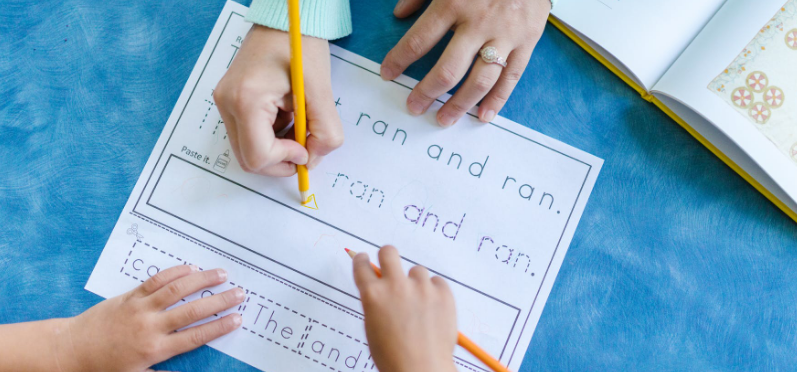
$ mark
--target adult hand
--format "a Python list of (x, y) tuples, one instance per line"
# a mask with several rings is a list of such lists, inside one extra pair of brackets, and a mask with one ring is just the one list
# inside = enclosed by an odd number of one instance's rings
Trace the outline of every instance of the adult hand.
[(180, 331), (175, 331), (240, 304), (244, 299), (244, 292), (237, 288), (187, 303), (170, 310), (164, 310), (189, 295), (202, 289), (225, 283), (227, 275), (222, 269), (199, 271), (194, 266), (182, 265), (160, 272), (132, 291), (100, 303), (74, 318), (66, 319), (62, 330), (58, 333), (61, 347), (55, 348), (67, 352), (60, 357), (59, 368), (63, 371), (123, 371), (138, 372), (178, 354), (190, 351), (238, 328), (242, 321), (240, 314), (234, 313), (207, 323)]
[(397, 250), (391, 246), (384, 246), (379, 251), (379, 260), (383, 277), (379, 279), (371, 267), (367, 254), (361, 253), (354, 257), (354, 278), (360, 293), (364, 310), (366, 334), (373, 358), (380, 372), (438, 371), (445, 372), (455, 372), (453, 354), (457, 339), (455, 306), (453, 296), (446, 282), (441, 277), (434, 277), (430, 279), (428, 270), (420, 265), (410, 269), (408, 276), (404, 275)]
[[(410, 94), (407, 100), (408, 110), (415, 115), (423, 114), (437, 98), (454, 87), (465, 75), (473, 59), (484, 46), (493, 46), (507, 62), (505, 69), (496, 64), (489, 64), (478, 58), (461, 88), (438, 110), (437, 119), (441, 126), (450, 126), (481, 100), (478, 116), (481, 121), (488, 122), (502, 109), (524, 71), (536, 44), (542, 34), (551, 5), (550, 0), (433, 0), (427, 9), (384, 59), (381, 69), (383, 79), (390, 80), (395, 79), (411, 64), (430, 51), (450, 29), (454, 29), (454, 35), (437, 63)], [(393, 14), (401, 19), (410, 15), (423, 6), (424, 0), (399, 0)]]
[(246, 37), (236, 57), (214, 91), (214, 99), (225, 124), (233, 151), (244, 171), (271, 176), (292, 176), (296, 171), (295, 164), (305, 164), (312, 170), (326, 155), (343, 144), (343, 131), (331, 89), (331, 71), (328, 41), (308, 36), (302, 37), (308, 133), (306, 149), (293, 140), (291, 131), (286, 139), (275, 136), (292, 122), (294, 109), (290, 77), (290, 57), (289, 36), (287, 32), (255, 25)]

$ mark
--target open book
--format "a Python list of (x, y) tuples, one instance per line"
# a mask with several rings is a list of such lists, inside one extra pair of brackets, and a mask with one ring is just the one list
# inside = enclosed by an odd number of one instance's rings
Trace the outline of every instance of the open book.
[(552, 12), (551, 22), (602, 62), (647, 99), (662, 109), (793, 219), (797, 222), (797, 0), (652, 0), (636, 1), (614, 0), (562, 0)]

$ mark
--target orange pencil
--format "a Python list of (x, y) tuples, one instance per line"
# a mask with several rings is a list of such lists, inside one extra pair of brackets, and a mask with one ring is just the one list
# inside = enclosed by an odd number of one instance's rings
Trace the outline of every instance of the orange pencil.
[[(306, 112), (306, 105), (303, 75), (302, 50), (299, 5), (299, 0), (287, 0), (288, 5), (289, 21), (290, 60), (291, 83), (294, 96), (294, 124), (295, 138), (298, 143), (306, 148), (307, 131)], [(307, 203), (310, 196), (309, 185), (309, 177), (306, 165), (297, 165), (297, 173), (302, 205)]]
[[(458, 332), (457, 344), (465, 349), (495, 372), (508, 372), (510, 371), (497, 360), (491, 356), (485, 351), (471, 340), (460, 332)], [(377, 276), (381, 278), (381, 269), (371, 262), (371, 265)], [(353, 259), (357, 253), (347, 248), (344, 248), (348, 255)]]

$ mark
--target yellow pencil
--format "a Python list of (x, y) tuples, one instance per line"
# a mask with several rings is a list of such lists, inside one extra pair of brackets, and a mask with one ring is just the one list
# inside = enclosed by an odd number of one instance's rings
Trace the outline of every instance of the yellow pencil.
[[(509, 370), (505, 367), (496, 359), (489, 354), (466, 336), (460, 332), (458, 332), (457, 344), (465, 349), (495, 372), (509, 372)], [(382, 278), (381, 269), (373, 263), (369, 263), (378, 277)], [(353, 259), (357, 252), (354, 251), (347, 248), (344, 248), (347, 254)]]
[[(307, 131), (306, 112), (303, 73), (301, 34), (299, 7), (299, 0), (288, 0), (290, 49), (291, 53), (290, 60), (291, 80), (294, 97), (294, 128), (296, 141), (305, 148), (306, 146)], [(297, 165), (297, 172), (302, 204), (305, 204), (310, 196), (308, 170), (305, 165)]]

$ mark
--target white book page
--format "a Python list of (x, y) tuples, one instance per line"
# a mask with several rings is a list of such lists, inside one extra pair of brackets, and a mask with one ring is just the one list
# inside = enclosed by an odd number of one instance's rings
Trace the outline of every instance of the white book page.
[(587, 0), (560, 0), (551, 13), (589, 41), (590, 44), (599, 46), (598, 50), (606, 57), (610, 55), (625, 66), (618, 66), (646, 90), (650, 89), (661, 77), (720, 7), (725, 0)]
[[(756, 177), (761, 183), (776, 183), (781, 190), (769, 190), (774, 193), (787, 196), (789, 200), (780, 199), (792, 208), (797, 200), (797, 69), (797, 38), (789, 45), (789, 34), (797, 35), (797, 0), (760, 0), (754, 2), (743, 0), (728, 1), (654, 88), (654, 92), (665, 94), (695, 111), (717, 128), (698, 130), (712, 142), (726, 142), (709, 133), (718, 132), (730, 139), (730, 143), (722, 151), (740, 164), (748, 163), (747, 173), (768, 175), (772, 182)], [(747, 155), (752, 161), (741, 160)]]
[[(209, 345), (265, 371), (375, 371), (364, 330), (362, 306), (352, 276), (351, 260), (343, 248), (366, 252), (375, 257), (379, 246), (391, 243), (399, 248), (405, 270), (418, 263), (448, 281), (456, 299), (458, 329), (513, 370), (518, 370), (602, 165), (600, 159), (501, 117), (489, 124), (481, 124), (471, 113), (450, 129), (435, 125), (435, 111), (443, 104), (437, 101), (427, 115), (415, 117), (408, 114), (403, 103), (416, 81), (405, 76), (386, 83), (378, 76), (379, 65), (332, 45), (332, 85), (347, 142), (310, 173), (310, 186), (315, 198), (310, 208), (300, 205), (296, 178), (269, 178), (243, 172), (231, 153), (226, 131), (213, 101), (212, 90), (233, 60), (250, 25), (244, 21), (245, 7), (228, 1), (87, 283), (86, 289), (105, 297), (120, 295), (166, 267), (191, 263), (204, 270), (220, 267), (229, 271), (229, 282), (185, 299), (189, 301), (237, 286), (246, 290), (247, 300), (233, 311), (243, 315), (243, 327)], [(487, 371), (487, 367), (461, 348), (456, 349), (453, 360), (460, 371)]]

